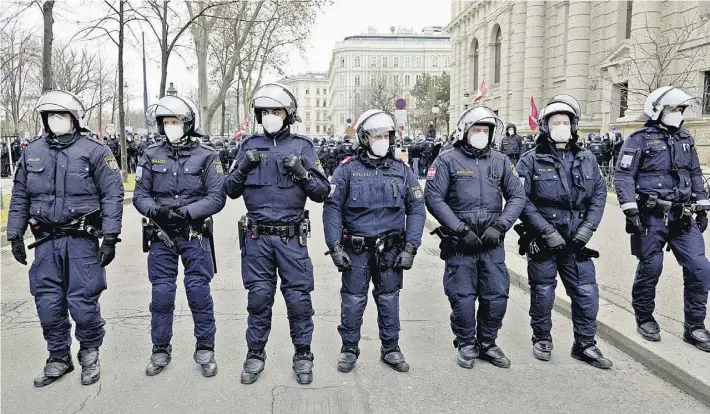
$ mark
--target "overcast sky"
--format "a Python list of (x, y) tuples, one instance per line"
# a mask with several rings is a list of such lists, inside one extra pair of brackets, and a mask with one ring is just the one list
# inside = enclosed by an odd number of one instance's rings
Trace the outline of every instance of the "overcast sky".
[[(311, 71), (326, 72), (334, 45), (345, 37), (366, 32), (370, 25), (375, 25), (380, 33), (389, 32), (390, 25), (412, 27), (417, 33), (425, 26), (445, 26), (451, 18), (451, 0), (336, 0), (316, 20), (306, 52), (293, 51), (290, 55), (290, 64), (282, 70), (288, 75)], [(68, 42), (80, 27), (87, 25), (89, 21), (101, 17), (103, 9), (101, 0), (58, 0), (55, 9), (56, 15), (54, 28), (55, 40), (61, 43)], [(185, 60), (171, 55), (168, 71), (168, 81), (172, 81), (179, 90), (195, 89), (197, 85), (194, 51), (182, 48), (181, 53)], [(125, 50), (125, 77), (129, 87), (130, 105), (142, 105), (142, 74), (140, 50), (133, 47), (138, 45), (129, 34), (128, 40), (135, 44)], [(157, 97), (160, 79), (158, 46), (153, 34), (148, 30), (145, 34), (148, 58), (147, 71), (149, 101), (154, 101)], [(87, 42), (75, 38), (73, 41), (77, 47), (99, 50), (104, 58), (116, 62), (116, 46), (107, 40)], [(22, 17), (28, 29), (35, 30), (41, 37), (42, 29), (42, 18), (39, 8), (35, 7)], [(190, 44), (191, 38), (184, 35), (183, 44)], [(272, 74), (264, 80), (274, 80), (279, 76)], [(140, 28), (135, 32), (140, 39)]]

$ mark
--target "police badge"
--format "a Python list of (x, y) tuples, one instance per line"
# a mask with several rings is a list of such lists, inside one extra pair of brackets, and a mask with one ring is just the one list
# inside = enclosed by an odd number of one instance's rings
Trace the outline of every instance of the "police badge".
[(138, 166), (136, 169), (135, 176), (135, 180), (136, 182), (140, 181), (142, 177), (142, 173), (143, 169), (142, 166)]
[(108, 168), (113, 171), (118, 171), (119, 168), (116, 160), (115, 157), (111, 156), (105, 158), (105, 163)]

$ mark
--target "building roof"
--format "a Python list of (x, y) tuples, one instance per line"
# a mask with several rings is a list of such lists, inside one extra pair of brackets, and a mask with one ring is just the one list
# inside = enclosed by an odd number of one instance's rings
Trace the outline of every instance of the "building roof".
[(299, 81), (328, 81), (327, 73), (315, 72), (306, 72), (304, 73), (298, 74), (284, 77), (277, 82), (281, 83)]

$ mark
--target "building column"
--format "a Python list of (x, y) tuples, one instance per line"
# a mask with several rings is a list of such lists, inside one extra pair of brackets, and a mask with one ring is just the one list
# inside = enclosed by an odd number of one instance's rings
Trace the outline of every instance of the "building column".
[(543, 104), (542, 99), (543, 66), (545, 53), (543, 46), (544, 33), (545, 5), (543, 1), (530, 1), (525, 4), (527, 10), (525, 48), (525, 58), (524, 97), (527, 103), (531, 96), (535, 98), (538, 109), (542, 109)]
[(570, 0), (569, 5), (568, 35), (567, 52), (567, 65), (566, 72), (567, 76), (566, 85), (567, 92), (573, 96), (579, 101), (581, 107), (583, 118), (589, 112), (587, 107), (588, 101), (588, 92), (590, 45), (591, 2), (583, 0)]
[(624, 116), (624, 120), (635, 120), (642, 114), (645, 101), (645, 96), (649, 91), (653, 77), (658, 73), (658, 63), (643, 50), (653, 51), (655, 47), (652, 39), (658, 39), (660, 30), (662, 2), (650, 1), (634, 1), (633, 6), (631, 24), (631, 38), (638, 42), (638, 47), (631, 44), (629, 52), (636, 63), (628, 63), (634, 66), (629, 69), (629, 82), (628, 108)]
[(510, 31), (512, 35), (508, 44), (512, 49), (510, 66), (511, 65), (509, 84), (509, 89), (512, 94), (510, 101), (510, 111), (509, 122), (513, 122), (520, 128), (520, 124), (525, 125), (523, 120), (527, 119), (526, 110), (528, 101), (524, 95), (524, 88), (523, 81), (525, 77), (526, 64), (525, 60), (526, 24), (527, 5), (525, 1), (517, 1), (512, 8), (512, 27)]

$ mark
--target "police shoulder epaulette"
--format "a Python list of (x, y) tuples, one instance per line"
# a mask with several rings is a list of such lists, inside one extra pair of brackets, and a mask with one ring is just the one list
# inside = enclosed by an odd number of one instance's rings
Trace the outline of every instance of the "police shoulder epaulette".
[(401, 163), (408, 167), (410, 166), (405, 160), (401, 158), (397, 158)]
[(313, 143), (312, 139), (306, 136), (297, 134), (293, 134), (294, 139), (295, 138), (298, 138), (306, 141), (312, 144), (314, 144)]
[(31, 137), (33, 138), (28, 139), (28, 144), (31, 143), (32, 143), (38, 140), (44, 136), (42, 135), (38, 135), (40, 136)]
[(344, 165), (348, 163), (354, 159), (356, 157), (350, 156), (346, 158), (339, 164)]
[(521, 155), (521, 159), (523, 156), (527, 156), (525, 155), (530, 154), (534, 152), (536, 148), (535, 147), (525, 152)]
[(205, 149), (209, 150), (211, 152), (216, 152), (215, 148), (212, 147), (212, 146), (202, 143), (200, 143), (200, 146)]
[(156, 148), (162, 145), (163, 143), (163, 141), (159, 141), (161, 142), (156, 142), (148, 146), (147, 149), (154, 148)]
[(81, 135), (87, 139), (100, 145), (104, 145), (104, 142), (99, 139), (98, 137), (94, 137), (93, 135), (88, 135)]

